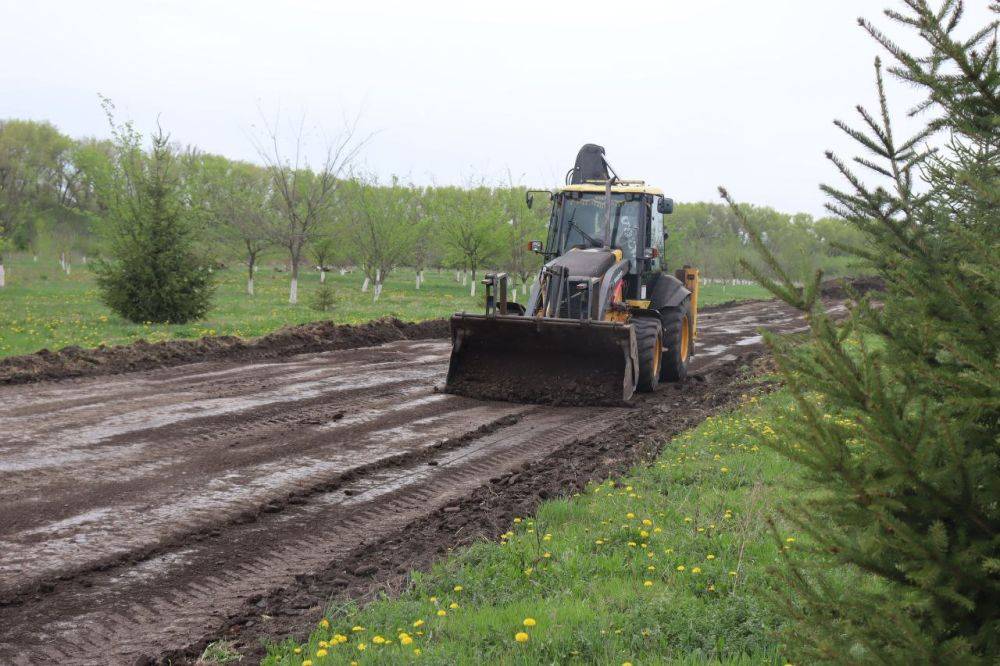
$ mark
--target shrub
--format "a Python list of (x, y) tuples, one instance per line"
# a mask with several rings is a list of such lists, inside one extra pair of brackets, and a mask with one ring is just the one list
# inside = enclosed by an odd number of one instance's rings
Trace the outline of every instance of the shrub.
[(333, 287), (328, 284), (321, 284), (314, 292), (310, 304), (311, 309), (320, 312), (329, 312), (333, 310), (335, 306), (335, 295)]
[[(914, 28), (930, 49), (920, 57), (909, 54), (866, 21), (861, 24), (895, 59), (889, 72), (928, 93), (921, 110), (935, 115), (922, 130), (905, 140), (895, 135), (879, 60), (875, 67), (880, 109), (875, 115), (858, 106), (862, 128), (836, 123), (868, 152), (854, 160), (879, 182), (870, 183), (835, 155), (828, 155), (850, 187), (823, 187), (832, 199), (830, 209), (864, 233), (865, 245), (848, 249), (886, 280), (881, 306), (864, 299), (851, 307), (849, 321), (839, 327), (818, 298), (820, 275), (803, 289), (797, 288), (764, 245), (758, 230), (742, 221), (771, 271), (753, 271), (773, 292), (808, 315), (812, 340), (804, 346), (769, 337), (780, 367), (798, 402), (797, 418), (775, 447), (805, 469), (799, 500), (786, 509), (787, 516), (808, 535), (818, 562), (814, 566), (788, 554), (779, 575), (787, 586), (781, 602), (793, 625), (787, 639), (806, 663), (986, 663), (1000, 653), (1000, 421), (999, 335), (1000, 177), (1000, 83), (994, 22), (964, 39), (956, 36), (962, 4), (947, 0), (934, 10), (923, 0), (906, 0), (904, 12), (885, 12), (894, 22)], [(926, 147), (933, 134), (943, 138), (939, 151)]]

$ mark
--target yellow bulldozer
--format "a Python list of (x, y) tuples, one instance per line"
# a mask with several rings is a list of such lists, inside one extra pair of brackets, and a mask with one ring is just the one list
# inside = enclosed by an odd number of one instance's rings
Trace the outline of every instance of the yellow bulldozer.
[(601, 146), (587, 144), (579, 151), (574, 167), (567, 173), (565, 186), (554, 190), (529, 190), (526, 195), (529, 208), (540, 193), (552, 201), (547, 241), (531, 241), (531, 249), (545, 258), (524, 305), (508, 300), (508, 279), (505, 273), (487, 273), (484, 279), (486, 303), (484, 314), (457, 313), (451, 319), (452, 349), (445, 391), (481, 398), (564, 404), (614, 404), (630, 400), (636, 390), (654, 392), (662, 381), (680, 381), (686, 376), (697, 333), (698, 270), (687, 266), (670, 274), (663, 262), (664, 216), (673, 212), (673, 201), (642, 181), (620, 179), (611, 167)]

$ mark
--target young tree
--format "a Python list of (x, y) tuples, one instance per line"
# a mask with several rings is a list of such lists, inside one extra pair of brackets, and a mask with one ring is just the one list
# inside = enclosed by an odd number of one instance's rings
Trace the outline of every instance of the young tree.
[[(828, 155), (847, 183), (847, 189), (823, 186), (834, 202), (828, 207), (862, 233), (864, 242), (846, 250), (876, 271), (887, 283), (879, 308), (864, 300), (852, 308), (849, 322), (838, 328), (818, 298), (820, 274), (800, 291), (750, 222), (745, 225), (769, 269), (753, 272), (780, 297), (806, 313), (811, 332), (811, 344), (800, 346), (772, 338), (778, 363), (798, 404), (794, 426), (776, 447), (805, 470), (800, 497), (785, 516), (813, 542), (809, 561), (786, 555), (787, 567), (778, 571), (792, 648), (804, 663), (955, 664), (994, 663), (1000, 648), (1000, 346), (1000, 105), (996, 20), (960, 38), (962, 3), (944, 0), (934, 9), (924, 0), (905, 0), (903, 10), (885, 12), (893, 22), (915, 29), (928, 48), (923, 55), (910, 54), (867, 21), (860, 22), (896, 62), (888, 71), (928, 94), (919, 109), (934, 115), (924, 128), (903, 139), (896, 134), (878, 59), (875, 68), (879, 107), (875, 114), (860, 106), (861, 128), (837, 122), (867, 152), (855, 159), (875, 183), (835, 155)], [(926, 147), (936, 135), (944, 139), (938, 150)]]
[(460, 266), (471, 273), (471, 294), (475, 294), (477, 271), (497, 256), (502, 246), (500, 230), (503, 214), (491, 189), (482, 184), (468, 189), (446, 188), (437, 199), (435, 215), (444, 241), (459, 256)]
[(103, 300), (112, 310), (133, 322), (148, 321), (182, 323), (202, 317), (210, 306), (213, 287), (208, 264), (194, 253), (190, 213), (185, 204), (179, 180), (176, 159), (165, 134), (161, 131), (152, 137), (152, 148), (147, 156), (141, 149), (141, 138), (130, 123), (116, 125), (112, 116), (113, 106), (105, 100), (105, 108), (114, 133), (116, 152), (108, 190), (102, 193), (110, 216), (109, 245), (110, 259), (96, 261), (94, 267)]
[(260, 256), (273, 243), (272, 234), (275, 227), (277, 214), (273, 204), (270, 173), (258, 166), (243, 162), (234, 162), (222, 157), (211, 155), (201, 155), (198, 160), (196, 187), (198, 201), (213, 230), (213, 236), (226, 245), (238, 245), (240, 261), (247, 267), (246, 293), (250, 296), (254, 296), (254, 282)]
[(318, 239), (311, 244), (310, 249), (311, 256), (316, 263), (317, 267), (320, 272), (320, 283), (323, 284), (326, 280), (326, 273), (336, 254), (336, 241), (331, 237), (327, 236)]
[(410, 254), (415, 236), (415, 223), (420, 217), (419, 204), (414, 189), (403, 186), (395, 176), (389, 186), (380, 186), (374, 177), (358, 178), (352, 190), (351, 208), (354, 218), (353, 248), (366, 277), (373, 285), (373, 301), (380, 297), (383, 283), (393, 269), (400, 265)]
[(356, 141), (356, 123), (347, 127), (338, 138), (328, 145), (323, 162), (316, 172), (311, 169), (305, 156), (304, 122), (299, 125), (293, 144), (292, 157), (288, 158), (282, 149), (276, 124), (268, 129), (269, 145), (257, 144), (257, 150), (271, 177), (279, 217), (271, 233), (275, 242), (288, 251), (291, 267), (291, 280), (288, 303), (298, 303), (298, 283), (299, 269), (305, 248), (317, 235), (322, 221), (329, 216), (340, 182), (340, 177), (357, 156), (366, 141)]
[(505, 247), (505, 270), (512, 276), (511, 283), (513, 287), (512, 298), (516, 299), (516, 291), (519, 279), (521, 288), (526, 290), (529, 279), (540, 268), (541, 257), (531, 252), (528, 246), (530, 241), (544, 239), (548, 214), (547, 203), (544, 199), (531, 209), (527, 207), (524, 188), (514, 186), (511, 181), (508, 188), (497, 190), (497, 197), (507, 223), (502, 229)]

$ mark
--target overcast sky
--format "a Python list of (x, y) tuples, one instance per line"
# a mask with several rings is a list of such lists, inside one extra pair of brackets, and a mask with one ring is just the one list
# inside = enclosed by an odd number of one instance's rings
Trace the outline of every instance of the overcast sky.
[[(280, 114), (283, 134), (304, 117), (312, 156), (343, 128), (345, 118), (360, 117), (359, 133), (373, 135), (363, 154), (363, 166), (385, 177), (395, 173), (419, 183), (465, 183), (474, 178), (505, 179), (508, 169), (516, 182), (536, 186), (558, 185), (583, 142), (604, 144), (610, 162), (623, 177), (644, 178), (680, 201), (717, 200), (716, 186), (723, 183), (740, 199), (795, 212), (823, 213), (819, 182), (835, 179), (823, 150), (852, 148), (832, 125), (832, 118), (852, 118), (855, 103), (873, 103), (872, 62), (879, 48), (855, 23), (859, 15), (878, 18), (888, 0), (661, 0), (657, 2), (408, 2), (312, 0), (170, 1), (0, 0), (0, 116), (49, 120), (71, 136), (109, 135), (96, 94), (110, 96), (121, 114), (145, 130), (154, 129), (157, 116), (175, 140), (230, 157), (256, 160), (252, 137), (260, 135), (261, 113), (270, 121)], [(895, 85), (895, 98), (904, 108), (914, 93)], [(986, 17), (986, 1), (969, 3), (973, 17)]]

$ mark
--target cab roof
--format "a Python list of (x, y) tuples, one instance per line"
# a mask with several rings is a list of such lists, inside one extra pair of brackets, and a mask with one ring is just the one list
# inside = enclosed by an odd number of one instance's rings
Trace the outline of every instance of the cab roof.
[[(646, 185), (643, 181), (631, 181), (625, 180), (611, 186), (612, 193), (637, 193), (661, 196), (664, 195), (663, 191), (659, 188)], [(587, 183), (567, 185), (557, 189), (556, 192), (571, 192), (604, 193), (606, 189), (606, 183), (602, 182), (587, 182)]]

